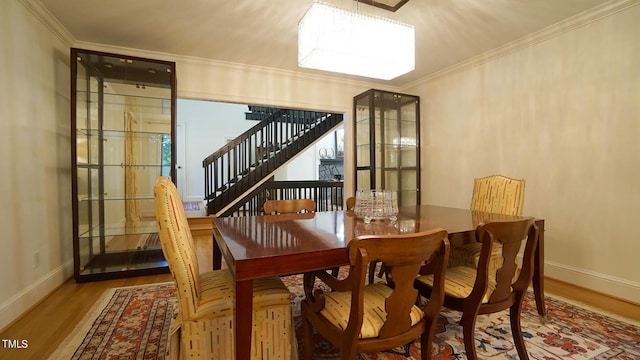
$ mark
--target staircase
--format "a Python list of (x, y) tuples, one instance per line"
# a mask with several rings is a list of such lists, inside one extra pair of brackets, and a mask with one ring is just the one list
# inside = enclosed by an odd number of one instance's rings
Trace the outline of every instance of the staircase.
[(196, 217), (188, 217), (187, 219), (191, 233), (193, 237), (204, 236), (211, 236), (213, 227), (213, 217), (207, 216), (200, 216)]
[(260, 184), (273, 174), (278, 168), (343, 122), (343, 114), (285, 109), (275, 109), (265, 114), (264, 119), (259, 123), (203, 160), (203, 166), (205, 170), (205, 202), (207, 210), (207, 215), (217, 214), (242, 197), (255, 186)]

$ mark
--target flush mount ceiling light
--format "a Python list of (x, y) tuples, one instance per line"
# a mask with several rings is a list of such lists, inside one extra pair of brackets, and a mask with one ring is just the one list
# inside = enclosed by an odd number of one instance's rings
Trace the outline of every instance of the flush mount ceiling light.
[(390, 11), (395, 12), (410, 0), (357, 0), (355, 1), (384, 9)]
[(342, 9), (322, 2), (314, 2), (298, 24), (298, 63), (300, 67), (309, 68), (386, 80), (390, 80), (415, 69), (415, 30), (413, 26), (385, 18)]

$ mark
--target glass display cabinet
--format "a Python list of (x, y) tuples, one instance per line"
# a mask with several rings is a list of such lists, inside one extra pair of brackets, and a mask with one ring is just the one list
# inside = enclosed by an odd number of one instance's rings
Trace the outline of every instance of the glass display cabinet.
[(176, 92), (175, 63), (72, 48), (71, 53), (71, 115), (74, 277), (80, 282), (169, 272), (159, 243), (153, 196), (153, 187), (158, 176), (165, 175), (174, 179)]
[(419, 96), (409, 95), (372, 89), (354, 97), (354, 117), (355, 190), (388, 190), (397, 191), (398, 201), (398, 206), (416, 205), (420, 204), (420, 185)]

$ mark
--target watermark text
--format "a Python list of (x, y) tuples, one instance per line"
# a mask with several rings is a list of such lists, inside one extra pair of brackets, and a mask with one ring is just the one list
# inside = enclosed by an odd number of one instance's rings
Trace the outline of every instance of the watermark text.
[(24, 339), (23, 340), (9, 339), (1, 339), (2, 343), (2, 348), (7, 349), (24, 349), (28, 348), (29, 344), (28, 345), (28, 340)]

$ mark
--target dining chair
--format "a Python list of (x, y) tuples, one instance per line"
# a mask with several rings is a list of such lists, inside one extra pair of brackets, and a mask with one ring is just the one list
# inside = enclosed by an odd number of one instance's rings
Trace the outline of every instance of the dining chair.
[(474, 179), (474, 186), (470, 208), (471, 210), (509, 215), (522, 215), (524, 203), (525, 179), (516, 179), (501, 175), (493, 175), (485, 177)]
[[(417, 338), (421, 338), (422, 359), (430, 359), (435, 326), (443, 300), (444, 273), (449, 253), (449, 244), (446, 231), (440, 228), (424, 232), (394, 235), (365, 235), (356, 237), (349, 242), (348, 249), (350, 266), (348, 277), (340, 280), (323, 271), (307, 272), (303, 278), (305, 298), (301, 303), (304, 341), (303, 346), (304, 359), (312, 360), (313, 350), (313, 329), (340, 350), (340, 360), (355, 360), (358, 353), (379, 351), (404, 345)], [(428, 260), (433, 267), (435, 276), (433, 292), (424, 310), (417, 304), (419, 294), (413, 284), (423, 263)], [(390, 284), (378, 283), (365, 285), (369, 263), (375, 260), (384, 261), (389, 273)], [(326, 292), (314, 287), (317, 278), (332, 289)]]
[[(539, 232), (532, 216), (516, 220), (493, 221), (478, 225), (475, 231), (475, 240), (482, 245), (478, 266), (464, 266), (448, 267), (445, 274), (444, 287), (444, 306), (462, 312), (461, 322), (467, 360), (477, 360), (477, 355), (474, 334), (476, 319), (478, 315), (493, 313), (509, 309), (510, 323), (514, 341), (520, 360), (528, 359), (527, 353), (520, 324), (520, 320), (524, 297), (533, 277), (534, 260)], [(417, 278), (415, 283), (421, 294), (426, 297), (431, 297), (434, 291), (441, 292), (439, 281), (430, 271), (421, 271), (422, 275)], [(500, 243), (504, 261), (494, 277), (489, 274), (489, 265), (493, 243)], [(520, 270), (517, 265), (517, 256), (524, 241), (525, 247)]]
[(356, 199), (355, 197), (351, 196), (346, 199), (346, 210), (353, 210), (355, 209)]
[[(193, 240), (181, 200), (175, 186), (168, 177), (162, 176), (157, 179), (154, 188), (154, 197), (155, 211), (159, 227), (159, 236), (163, 252), (176, 285), (179, 310), (171, 331), (169, 350), (171, 359), (234, 359), (234, 327), (233, 322), (235, 309), (234, 298), (235, 286), (232, 275), (228, 269), (198, 273), (198, 262)], [(293, 327), (290, 300), (290, 292), (278, 277), (254, 280), (253, 299), (253, 325), (251, 359), (297, 359), (297, 344)]]
[[(474, 179), (474, 185), (470, 208), (474, 212), (492, 213), (496, 214), (521, 216), (523, 211), (525, 184), (525, 179), (517, 179), (501, 175), (493, 175), (485, 177)], [(478, 266), (481, 245), (478, 243), (452, 248), (449, 264), (449, 268), (461, 265)], [(502, 262), (500, 243), (494, 243), (489, 268), (490, 274), (495, 274), (495, 270), (500, 267)]]
[(263, 210), (265, 214), (283, 214), (292, 213), (311, 212), (315, 212), (316, 206), (316, 202), (312, 199), (290, 199), (286, 200), (267, 200), (263, 206)]

